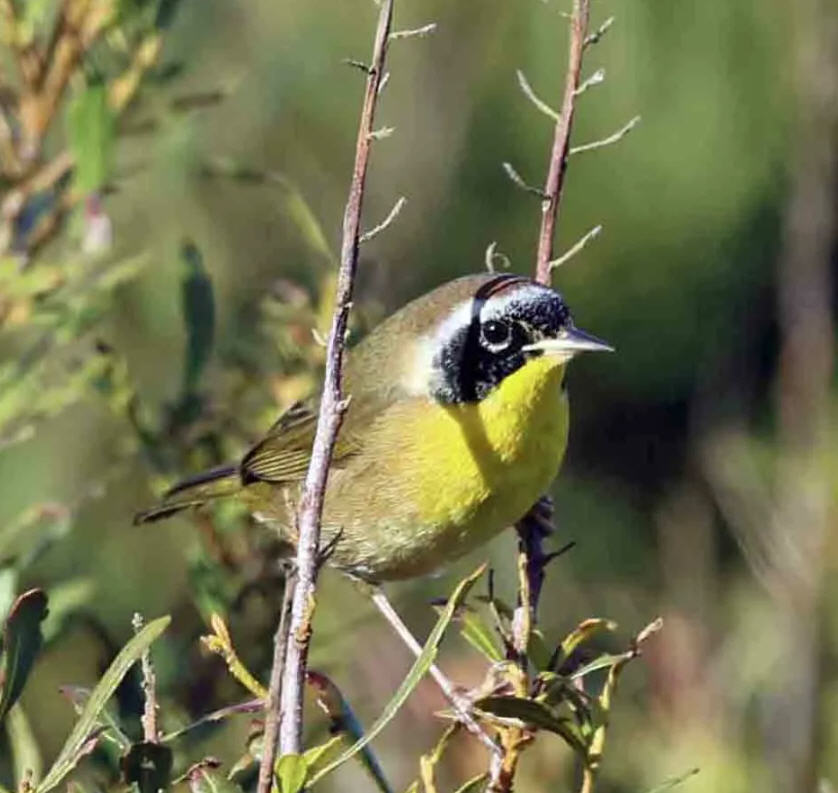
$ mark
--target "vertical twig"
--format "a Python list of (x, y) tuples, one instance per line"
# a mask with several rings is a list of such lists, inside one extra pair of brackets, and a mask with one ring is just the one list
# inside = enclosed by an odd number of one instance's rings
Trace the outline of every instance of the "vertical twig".
[(298, 516), (297, 582), (292, 602), (287, 651), (282, 677), (279, 709), (267, 712), (267, 723), (279, 719), (279, 745), (282, 754), (299, 753), (301, 740), (303, 693), (307, 656), (311, 637), (321, 520), (326, 482), (334, 445), (347, 405), (341, 391), (341, 375), (345, 338), (358, 256), (361, 211), (378, 91), (382, 77), (393, 12), (393, 0), (383, 0), (380, 9), (357, 139), (354, 168), (344, 217), (340, 264), (337, 281), (335, 310), (328, 341), (324, 384), (311, 460), (300, 501)]
[(288, 628), (296, 581), (296, 572), (289, 566), (286, 572), (282, 606), (274, 640), (274, 652), (268, 694), (263, 706), (269, 717), (266, 721), (263, 737), (263, 746), (257, 788), (257, 793), (270, 793), (276, 756), (278, 733), (278, 719), (270, 718), (270, 714), (278, 713), (282, 687), (282, 678), (288, 641)]
[[(549, 285), (551, 281), (555, 225), (560, 204), (567, 164), (572, 123), (589, 25), (589, 0), (574, 0), (569, 25), (569, 45), (567, 71), (561, 108), (554, 130), (554, 137), (543, 194), (541, 223), (538, 240), (535, 274), (537, 282)], [(514, 627), (514, 644), (519, 653), (519, 663), (528, 646), (533, 617), (536, 611), (544, 576), (544, 567), (550, 557), (543, 551), (543, 538), (550, 533), (551, 507), (545, 519), (544, 505), (550, 503), (542, 500), (516, 525), (520, 552), (525, 558), (524, 569), (527, 581), (522, 580), (521, 597)]]
[[(569, 25), (569, 45), (567, 67), (562, 103), (554, 128), (554, 136), (541, 205), (542, 214), (538, 240), (535, 273), (536, 281), (550, 285), (556, 221), (566, 172), (575, 102), (579, 86), (583, 54), (587, 43), (590, 0), (574, 0)], [(543, 539), (550, 531), (552, 508), (548, 498), (538, 502), (516, 526), (519, 542), (519, 601), (513, 622), (513, 647), (517, 669), (513, 682), (516, 695), (526, 697), (528, 693), (527, 651), (544, 576), (544, 568), (551, 557), (543, 551)], [(509, 728), (502, 732), (504, 755), (500, 763), (492, 762), (487, 790), (493, 793), (506, 793), (511, 790), (521, 750), (526, 742), (520, 730)]]
[(550, 263), (552, 259), (555, 227), (566, 172), (574, 110), (589, 22), (589, 0), (574, 0), (569, 26), (570, 30), (567, 69), (562, 103), (554, 131), (554, 136), (547, 176), (543, 190), (542, 217), (538, 240), (536, 263), (536, 281), (549, 285), (551, 278)]
[[(150, 658), (150, 650), (146, 649), (141, 656), (142, 686), (144, 697), (144, 710), (141, 719), (143, 730), (143, 740), (147, 743), (157, 743), (159, 736), (157, 721), (157, 715), (156, 676)], [(139, 632), (143, 628), (144, 621), (141, 614), (135, 613), (132, 622), (132, 626), (135, 632)]]
[[(569, 47), (567, 71), (561, 109), (555, 125), (554, 137), (545, 185), (535, 271), (536, 280), (546, 285), (550, 285), (555, 225), (566, 171), (572, 122), (589, 24), (589, 0), (574, 0), (569, 25)], [(519, 663), (525, 663), (525, 653), (544, 577), (544, 568), (550, 557), (543, 551), (543, 538), (550, 533), (552, 510), (548, 500), (542, 500), (516, 525), (520, 552), (525, 558), (522, 568), (521, 597), (514, 627), (514, 643), (519, 655)]]

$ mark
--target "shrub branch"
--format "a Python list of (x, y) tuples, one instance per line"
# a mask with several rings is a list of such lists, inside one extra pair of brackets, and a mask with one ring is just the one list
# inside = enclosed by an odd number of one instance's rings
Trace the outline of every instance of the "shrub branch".
[[(323, 503), (328, 473), (334, 446), (348, 403), (342, 393), (341, 378), (346, 332), (358, 259), (360, 224), (368, 162), (372, 142), (378, 91), (382, 77), (392, 21), (394, 0), (382, 0), (358, 131), (354, 167), (344, 216), (340, 263), (337, 281), (335, 309), (328, 341), (324, 383), (310, 465), (306, 476), (297, 518), (299, 536), (296, 559), (297, 582), (292, 600), (286, 654), (281, 683), (281, 695), (277, 699), (279, 675), (272, 675), (272, 689), (268, 699), (279, 704), (266, 713), (266, 730), (279, 719), (279, 747), (282, 754), (299, 754), (301, 747), (302, 709), (307, 657), (311, 638)], [(266, 744), (262, 762), (267, 763), (270, 748)]]

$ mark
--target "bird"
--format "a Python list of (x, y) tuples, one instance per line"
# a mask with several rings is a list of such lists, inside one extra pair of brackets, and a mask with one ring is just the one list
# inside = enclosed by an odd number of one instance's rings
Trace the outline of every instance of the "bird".
[[(352, 577), (372, 584), (413, 578), (436, 571), (485, 543), (516, 522), (548, 490), (558, 472), (567, 447), (569, 414), (565, 375), (568, 362), (582, 351), (614, 351), (608, 343), (576, 327), (562, 294), (552, 288), (512, 273), (483, 273), (454, 279), (415, 299), (387, 318), (347, 353), (342, 385), (349, 402), (330, 466), (322, 516), (322, 542), (330, 547), (328, 562)], [(291, 405), (239, 461), (190, 477), (172, 487), (156, 505), (136, 515), (135, 523), (152, 522), (223, 497), (237, 500), (292, 547), (296, 539), (295, 519), (316, 426), (319, 404), (317, 395)]]

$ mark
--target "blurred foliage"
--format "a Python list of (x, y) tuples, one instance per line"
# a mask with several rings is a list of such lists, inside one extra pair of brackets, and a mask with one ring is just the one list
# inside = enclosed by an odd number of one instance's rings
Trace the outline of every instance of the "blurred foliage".
[[(260, 730), (224, 660), (200, 649), (211, 615), (219, 614), (240, 662), (256, 681), (267, 679), (273, 622), (283, 587), (275, 543), (232, 508), (131, 531), (130, 516), (177, 476), (228, 460), (316, 382), (324, 357), (316, 335), (328, 325), (334, 259), (361, 87), (342, 59), (366, 54), (376, 8), (366, 0), (235, 4), (217, 0), (33, 0), (3, 3), (0, 260), (0, 603), (14, 626), (15, 593), (41, 587), (49, 593), (49, 614), (36, 626), (44, 641), (21, 697), (7, 715), (0, 759), (3, 786), (44, 783), (91, 751), (74, 773), (74, 790), (93, 790), (120, 777), (119, 757), (130, 754), (129, 775), (148, 764), (195, 791), (253, 785)], [(573, 142), (596, 140), (640, 113), (643, 124), (616, 147), (573, 159), (559, 229), (559, 251), (600, 222), (604, 232), (555, 276), (580, 325), (616, 344), (618, 356), (575, 363), (570, 376), (573, 417), (569, 458), (555, 488), (560, 534), (578, 543), (547, 575), (538, 640), (529, 649), (541, 682), (524, 703), (496, 697), (485, 669), (504, 655), (493, 620), (506, 620), (503, 604), (473, 594), (453, 618), (462, 635), (443, 646), (441, 663), (454, 679), (484, 690), (485, 713), (547, 730), (586, 753), (603, 722), (602, 689), (626, 646), (604, 621), (575, 626), (581, 614), (610, 614), (623, 626), (639, 628), (649, 614), (663, 613), (667, 628), (648, 645), (648, 673), (628, 675), (607, 716), (615, 723), (597, 782), (602, 791), (777, 789), (788, 742), (826, 791), (838, 784), (838, 644), (835, 420), (827, 421), (815, 463), (794, 470), (780, 428), (783, 321), (778, 306), (791, 192), (798, 172), (801, 108), (811, 83), (795, 72), (826, 18), (783, 0), (685, 2), (594, 3), (595, 23), (614, 13), (616, 23), (588, 58), (585, 71), (605, 67), (606, 80), (581, 96)], [(396, 131), (375, 147), (365, 227), (386, 216), (396, 193), (410, 199), (396, 222), (363, 251), (353, 339), (400, 303), (447, 278), (480, 269), (492, 239), (518, 272), (530, 271), (540, 207), (511, 184), (500, 166), (506, 160), (530, 183), (543, 173), (551, 129), (516, 87), (517, 68), (547, 101), (561, 91), (565, 20), (557, 1), (472, 4), (430, 0), (398, 4), (397, 28), (438, 22), (433, 36), (393, 48), (380, 119)], [(372, 724), (404, 677), (410, 661), (352, 586), (327, 573), (318, 611), (314, 663), (359, 723)], [(375, 743), (376, 764), (399, 791), (421, 772), (413, 790), (479, 789), (486, 762), (459, 731), (439, 742), (439, 693), (423, 681)], [(138, 672), (124, 670), (109, 708), (91, 693), (129, 638), (132, 612), (173, 614), (173, 624), (154, 645), (161, 724), (172, 761), (148, 758), (140, 728), (143, 700)], [(576, 755), (547, 737), (529, 748), (521, 766), (520, 791), (577, 784)], [(90, 21), (69, 73), (42, 84), (28, 45), (49, 46), (84, 7)], [(398, 588), (400, 607), (418, 633), (434, 624), (430, 600), (454, 586), (432, 578)], [(346, 749), (346, 734), (327, 735), (341, 708), (310, 716), (306, 746), (331, 746), (314, 766)], [(817, 576), (801, 577), (799, 526), (824, 525)], [(510, 536), (489, 548), (500, 593), (515, 590)], [(368, 790), (376, 783), (352, 762), (322, 787)], [(806, 683), (813, 705), (783, 699), (779, 680)], [(820, 513), (784, 495), (787, 481), (805, 497), (829, 497)], [(300, 761), (286, 761), (287, 788), (299, 782)], [(824, 411), (835, 414), (834, 375)], [(802, 737), (799, 751), (778, 724)], [(475, 560), (466, 560), (451, 572), (459, 579)], [(814, 677), (801, 659), (818, 658)], [(835, 272), (835, 240), (826, 267)]]

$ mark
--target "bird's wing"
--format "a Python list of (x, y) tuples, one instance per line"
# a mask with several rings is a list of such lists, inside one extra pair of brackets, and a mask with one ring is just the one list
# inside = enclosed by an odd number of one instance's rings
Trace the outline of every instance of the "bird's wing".
[[(244, 456), (240, 465), (240, 474), (244, 484), (259, 481), (278, 483), (300, 480), (305, 476), (309, 464), (316, 426), (319, 404), (317, 400), (312, 399), (296, 403), (283, 413), (262, 439), (255, 444)], [(359, 435), (353, 431), (353, 417), (351, 409), (347, 415), (333, 453), (332, 465), (338, 467), (350, 456), (360, 449)]]

